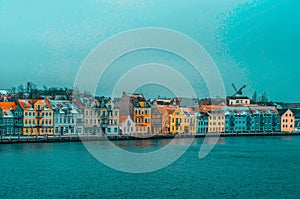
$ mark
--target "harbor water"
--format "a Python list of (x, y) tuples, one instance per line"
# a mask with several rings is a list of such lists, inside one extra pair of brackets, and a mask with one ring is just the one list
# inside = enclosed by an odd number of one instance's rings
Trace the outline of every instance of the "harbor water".
[[(300, 136), (270, 136), (266, 137), (222, 137), (209, 155), (200, 160), (198, 155), (203, 139), (197, 138), (183, 156), (169, 166), (154, 172), (139, 174), (125, 173), (109, 168), (98, 161), (89, 153), (81, 142), (51, 143), (32, 143), (4, 144), (0, 145), (0, 169), (1, 173), (0, 184), (0, 198), (94, 198), (208, 198), (300, 198)], [(139, 152), (153, 151), (158, 150), (169, 142), (169, 140), (130, 140), (128, 141), (113, 141), (116, 145), (128, 151)], [(178, 142), (178, 147), (185, 144), (185, 138)]]

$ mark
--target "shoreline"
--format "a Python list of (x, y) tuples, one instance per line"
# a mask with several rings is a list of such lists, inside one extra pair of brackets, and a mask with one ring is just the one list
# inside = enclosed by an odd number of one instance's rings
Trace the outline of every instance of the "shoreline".
[[(100, 135), (88, 135), (80, 136), (76, 135), (56, 136), (46, 136), (48, 137), (40, 136), (35, 136), (27, 137), (29, 136), (11, 137), (4, 137), (0, 138), (0, 144), (7, 144), (30, 143), (42, 143), (65, 142), (71, 142), (94, 141), (108, 141), (106, 140), (115, 141), (138, 140), (144, 140), (167, 139), (172, 139), (195, 138), (216, 137), (216, 134), (187, 134), (183, 135), (161, 134), (157, 134), (153, 135), (143, 135), (145, 136), (139, 135), (137, 136), (131, 135), (107, 136), (107, 137)], [(256, 136), (254, 137), (261, 136), (299, 136), (300, 132), (289, 133), (283, 132), (261, 132), (257, 133), (225, 133), (217, 134), (221, 137), (251, 137)]]

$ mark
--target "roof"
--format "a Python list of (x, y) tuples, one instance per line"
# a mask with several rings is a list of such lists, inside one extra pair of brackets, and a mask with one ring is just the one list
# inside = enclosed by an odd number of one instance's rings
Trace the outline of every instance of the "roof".
[(256, 113), (274, 113), (278, 114), (279, 113), (276, 107), (274, 106), (249, 106), (249, 107), (251, 111), (251, 113), (255, 114)]
[(74, 113), (74, 114), (78, 113), (79, 108), (77, 108), (77, 106), (73, 103), (71, 102), (73, 101), (65, 100), (50, 100), (50, 104), (52, 108), (52, 109), (56, 110), (60, 113)]
[(123, 123), (128, 119), (132, 121), (131, 117), (129, 115), (127, 116), (120, 116), (119, 118), (119, 122), (120, 124)]
[(246, 96), (228, 96), (227, 99), (235, 100), (236, 99), (251, 99)]
[(289, 109), (278, 109), (278, 112), (280, 116), (284, 115)]
[(5, 116), (13, 116), (12, 111), (16, 109), (17, 108), (17, 104), (14, 102), (0, 102), (0, 107), (2, 111), (2, 115)]
[(50, 109), (50, 110), (52, 109), (50, 104), (48, 100), (42, 99), (18, 99), (18, 101), (20, 105), (20, 107), (24, 110), (32, 110), (34, 109), (33, 105), (39, 101), (44, 105), (45, 109)]

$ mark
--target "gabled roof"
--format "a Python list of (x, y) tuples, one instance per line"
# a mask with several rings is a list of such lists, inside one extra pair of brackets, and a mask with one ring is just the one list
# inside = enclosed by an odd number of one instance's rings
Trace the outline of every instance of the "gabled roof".
[(17, 104), (14, 102), (0, 102), (0, 108), (2, 112), (2, 115), (5, 116), (13, 116), (12, 111), (13, 111), (17, 108)]
[(133, 121), (129, 115), (127, 116), (120, 116), (119, 119), (119, 124), (121, 124), (128, 120), (129, 119), (132, 123)]
[(50, 104), (52, 108), (53, 109), (59, 112), (60, 113), (76, 113), (74, 114), (78, 113), (79, 109), (74, 103), (71, 102), (73, 101), (65, 100), (50, 100)]
[(18, 102), (20, 106), (23, 110), (33, 110), (34, 108), (34, 104), (38, 102), (41, 102), (43, 105), (45, 109), (52, 109), (50, 104), (48, 100), (42, 99), (19, 99)]
[(288, 110), (291, 110), (289, 109), (278, 109), (278, 112), (280, 116), (284, 115)]

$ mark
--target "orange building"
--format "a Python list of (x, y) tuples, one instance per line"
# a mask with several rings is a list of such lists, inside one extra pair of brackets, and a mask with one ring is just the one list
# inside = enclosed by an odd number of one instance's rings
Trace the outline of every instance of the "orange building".
[(18, 102), (23, 111), (23, 125), (24, 123), (23, 132), (24, 137), (25, 136), (48, 135), (53, 135), (54, 131), (53, 126), (54, 126), (53, 117), (53, 111), (48, 100), (30, 99), (19, 99)]
[(295, 118), (293, 112), (289, 109), (283, 109), (279, 110), (279, 111), (281, 118), (281, 131), (284, 132), (294, 132), (295, 130)]

